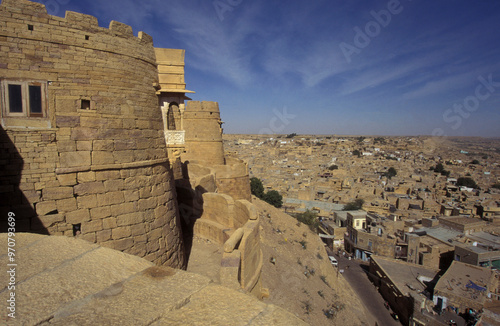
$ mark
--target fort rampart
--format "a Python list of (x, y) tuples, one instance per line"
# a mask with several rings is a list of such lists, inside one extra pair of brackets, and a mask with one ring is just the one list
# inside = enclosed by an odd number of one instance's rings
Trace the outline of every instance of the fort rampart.
[(65, 18), (48, 15), (43, 5), (23, 0), (3, 0), (0, 6), (0, 33), (1, 119), (2, 125), (1, 140), (1, 211), (14, 211), (18, 219), (19, 231), (75, 236), (145, 258), (156, 263), (180, 268), (185, 264), (180, 224), (172, 173), (166, 151), (163, 122), (154, 85), (158, 84), (158, 74), (152, 38), (141, 31), (135, 38), (131, 27), (112, 20), (108, 28), (99, 27), (96, 17), (67, 11)]

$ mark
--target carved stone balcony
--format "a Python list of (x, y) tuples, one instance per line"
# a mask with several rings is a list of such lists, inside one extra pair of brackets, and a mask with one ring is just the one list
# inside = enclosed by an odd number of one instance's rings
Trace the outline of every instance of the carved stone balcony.
[(165, 138), (167, 146), (176, 145), (184, 145), (185, 141), (185, 131), (183, 130), (166, 130), (165, 133)]

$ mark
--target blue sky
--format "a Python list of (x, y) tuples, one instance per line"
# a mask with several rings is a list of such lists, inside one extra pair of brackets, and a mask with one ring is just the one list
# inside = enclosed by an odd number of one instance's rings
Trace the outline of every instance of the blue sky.
[(190, 98), (219, 102), (226, 133), (281, 133), (359, 135), (447, 135), (500, 137), (500, 2), (488, 0), (451, 0), (447, 1), (417, 0), (364, 1), (360, 0), (269, 1), (259, 0), (141, 0), (38, 0), (47, 5), (49, 13), (62, 16), (67, 9), (96, 16), (101, 26), (107, 27), (112, 19), (131, 25), (135, 32), (143, 31), (153, 36), (155, 47), (186, 49), (185, 79), (188, 89), (196, 91)]

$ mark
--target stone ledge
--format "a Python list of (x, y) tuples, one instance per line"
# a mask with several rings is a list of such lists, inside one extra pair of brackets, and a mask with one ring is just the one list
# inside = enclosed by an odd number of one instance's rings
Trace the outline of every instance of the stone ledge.
[[(18, 233), (16, 245), (19, 254), (16, 258), (19, 272), (16, 284), (16, 319), (8, 321), (15, 325), (117, 325), (121, 324), (140, 325), (165, 325), (170, 324), (189, 325), (306, 325), (303, 321), (282, 309), (275, 306), (266, 304), (249, 295), (213, 283), (206, 277), (196, 274), (170, 268), (157, 266), (143, 259), (81, 240), (68, 237)], [(9, 292), (3, 291), (0, 295), (0, 300), (7, 300)], [(6, 265), (8, 256), (4, 255), (0, 257), (0, 264)], [(7, 243), (7, 234), (0, 234), (0, 242)]]
[(164, 159), (160, 159), (144, 161), (124, 163), (103, 164), (99, 165), (87, 165), (74, 167), (62, 168), (55, 168), (56, 175), (72, 173), (93, 171), (114, 170), (128, 169), (145, 167), (155, 165), (167, 163), (169, 162), (168, 158)]

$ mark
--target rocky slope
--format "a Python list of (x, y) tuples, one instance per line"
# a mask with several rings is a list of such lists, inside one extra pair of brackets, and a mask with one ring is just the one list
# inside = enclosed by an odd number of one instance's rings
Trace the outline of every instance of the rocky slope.
[(342, 275), (337, 273), (337, 269), (331, 265), (325, 248), (321, 239), (306, 226), (287, 214), (253, 196), (253, 203), (258, 207), (261, 224), (261, 237), (264, 262), (262, 273), (263, 288), (269, 288), (269, 297), (264, 299), (264, 303), (271, 303), (290, 311), (310, 325), (371, 325), (369, 314), (363, 307), (360, 300)]

